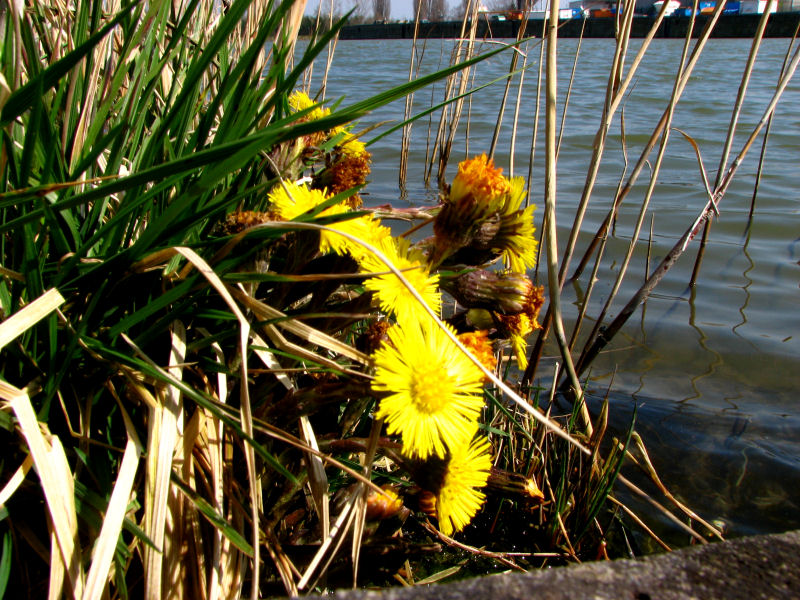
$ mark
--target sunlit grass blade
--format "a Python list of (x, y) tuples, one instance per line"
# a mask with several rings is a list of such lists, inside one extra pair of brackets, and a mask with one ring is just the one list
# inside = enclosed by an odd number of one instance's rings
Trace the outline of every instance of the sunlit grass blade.
[(74, 598), (82, 597), (84, 582), (84, 574), (81, 561), (81, 551), (78, 541), (77, 521), (71, 477), (72, 473), (68, 465), (63, 448), (56, 437), (52, 437), (49, 443), (45, 439), (27, 394), (23, 391), (4, 382), (0, 382), (0, 397), (9, 404), (16, 416), (21, 430), (33, 457), (34, 463), (42, 485), (51, 519), (53, 533), (59, 555), (54, 561), (61, 561)]

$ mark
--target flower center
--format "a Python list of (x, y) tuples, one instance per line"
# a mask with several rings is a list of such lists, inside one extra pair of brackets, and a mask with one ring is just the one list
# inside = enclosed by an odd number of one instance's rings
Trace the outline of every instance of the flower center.
[(411, 384), (411, 394), (412, 400), (419, 411), (428, 414), (434, 414), (440, 411), (448, 404), (453, 392), (451, 383), (447, 373), (442, 371), (441, 366), (437, 364), (418, 365), (413, 374)]

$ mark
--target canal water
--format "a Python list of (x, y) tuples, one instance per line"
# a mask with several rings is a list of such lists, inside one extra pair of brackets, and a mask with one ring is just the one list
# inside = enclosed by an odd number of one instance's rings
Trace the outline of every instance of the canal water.
[[(797, 396), (800, 377), (800, 80), (793, 80), (780, 103), (771, 126), (753, 218), (748, 219), (763, 136), (758, 139), (742, 163), (714, 221), (696, 287), (688, 286), (699, 244), (697, 239), (592, 367), (587, 384), (596, 404), (608, 393), (613, 424), (622, 430), (637, 407), (637, 426), (666, 485), (704, 517), (724, 523), (731, 537), (800, 527), (800, 414)], [(562, 249), (569, 232), (589, 164), (593, 138), (599, 124), (614, 44), (609, 38), (559, 41), (559, 121), (576, 53), (578, 58), (563, 130), (558, 165), (558, 233)], [(605, 216), (621, 179), (625, 180), (667, 104), (680, 61), (682, 40), (654, 40), (620, 112), (616, 116), (577, 252), (579, 256)], [(708, 198), (694, 150), (681, 134), (673, 130), (639, 244), (611, 314), (616, 314), (646, 278), (648, 245), (652, 269), (697, 216)], [(707, 46), (675, 111), (673, 125), (697, 143), (708, 178), (713, 185), (751, 40), (714, 40)], [(412, 45), (406, 40), (339, 41), (328, 80), (327, 97), (349, 105), (407, 80)], [(426, 116), (413, 125), (405, 192), (399, 187), (400, 131), (372, 143), (374, 165), (365, 200), (367, 205), (424, 206), (436, 202), (436, 182), (424, 183), (429, 126), (435, 132), (439, 115), (430, 123)], [(508, 173), (514, 144), (513, 175), (528, 175), (535, 112), (539, 47), (537, 41), (521, 46), (527, 57), (515, 138), (512, 129), (519, 77), (515, 77), (496, 152), (496, 163)], [(646, 167), (621, 209), (598, 273), (581, 341), (608, 296), (629, 243), (651, 171)], [(467, 103), (451, 157), (448, 180), (460, 159), (488, 151), (504, 90), (502, 82), (476, 92)], [(747, 93), (732, 151), (734, 157), (763, 113), (775, 87), (790, 40), (769, 39), (763, 43)], [(543, 99), (530, 183), (531, 201), (537, 204), (537, 231), (541, 231), (544, 177)], [(417, 46), (422, 55), (420, 74), (447, 64), (453, 40), (432, 40)], [(384, 124), (364, 137), (368, 140), (403, 118), (402, 100), (375, 111), (355, 128)], [(478, 65), (472, 83), (475, 87), (507, 73), (511, 54), (506, 51)], [(586, 289), (587, 273), (573, 285), (566, 285), (563, 298), (568, 337)], [(415, 94), (415, 114), (443, 98), (443, 83)], [(546, 386), (556, 358), (552, 348), (538, 375)], [(629, 63), (642, 41), (633, 40), (628, 56)], [(479, 43), (479, 51), (497, 48), (496, 43)], [(314, 83), (319, 84), (322, 66), (315, 64)]]

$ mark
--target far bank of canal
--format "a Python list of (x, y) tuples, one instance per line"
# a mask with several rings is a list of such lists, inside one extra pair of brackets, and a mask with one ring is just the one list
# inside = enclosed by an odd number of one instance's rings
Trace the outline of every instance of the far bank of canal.
[[(353, 25), (347, 26), (341, 30), (340, 39), (347, 40), (382, 39), (413, 39), (415, 24), (411, 22), (395, 23)], [(559, 36), (566, 38), (615, 38), (615, 18), (594, 18), (561, 20), (559, 24)], [(710, 37), (723, 38), (752, 38), (762, 15), (756, 14), (721, 15)], [(792, 37), (800, 24), (800, 12), (784, 12), (771, 15), (766, 28), (765, 37)], [(493, 21), (482, 20), (478, 23), (477, 38), (517, 38), (522, 22), (517, 20)], [(461, 21), (456, 21), (419, 23), (418, 39), (456, 38), (461, 36)], [(684, 38), (691, 24), (691, 18), (686, 16), (670, 16), (663, 20), (656, 34), (657, 38)], [(638, 16), (633, 18), (631, 38), (644, 38), (656, 20), (654, 16)], [(525, 31), (525, 37), (541, 37), (543, 30), (543, 19), (530, 19)], [(692, 36), (697, 37), (710, 19), (710, 15), (696, 15)]]

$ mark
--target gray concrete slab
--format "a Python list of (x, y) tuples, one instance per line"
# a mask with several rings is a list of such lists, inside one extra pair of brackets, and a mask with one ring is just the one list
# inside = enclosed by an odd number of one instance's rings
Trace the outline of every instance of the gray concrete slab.
[(694, 547), (639, 559), (598, 562), (543, 570), (526, 574), (506, 574), (422, 587), (387, 589), (379, 592), (358, 590), (337, 592), (334, 596), (337, 600), (418, 600), (425, 599), (448, 600), (490, 600), (625, 599), (634, 600), (711, 599), (767, 599), (800, 598), (800, 532), (796, 532), (752, 537)]

